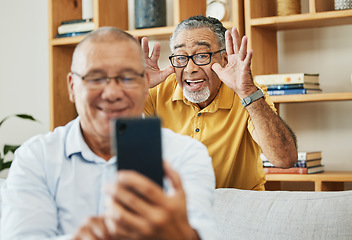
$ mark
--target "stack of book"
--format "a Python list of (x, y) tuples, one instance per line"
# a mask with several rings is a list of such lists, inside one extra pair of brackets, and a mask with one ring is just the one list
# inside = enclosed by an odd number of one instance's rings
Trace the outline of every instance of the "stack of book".
[(77, 36), (85, 34), (93, 30), (94, 30), (94, 26), (93, 19), (91, 18), (89, 19), (83, 19), (69, 20), (61, 22), (61, 24), (58, 28), (58, 33), (55, 38), (70, 37)]
[(284, 169), (276, 167), (271, 163), (268, 160), (264, 155), (265, 154), (261, 154), (261, 158), (263, 162), (263, 168), (266, 174), (306, 174), (319, 173), (324, 171), (324, 165), (321, 164), (322, 158), (322, 153), (321, 151), (309, 152), (304, 152), (300, 151), (299, 153), (298, 151), (298, 160), (296, 164), (292, 167), (287, 169)]
[(297, 94), (320, 93), (321, 91), (319, 81), (319, 74), (295, 73), (289, 74), (282, 74), (260, 75), (254, 76), (254, 80), (259, 84), (263, 84), (267, 86), (267, 91), (269, 95), (282, 95)]

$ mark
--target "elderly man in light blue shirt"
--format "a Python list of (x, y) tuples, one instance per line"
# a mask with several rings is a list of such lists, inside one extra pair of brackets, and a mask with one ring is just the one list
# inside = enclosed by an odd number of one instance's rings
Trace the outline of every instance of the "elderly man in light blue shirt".
[(218, 239), (212, 211), (215, 182), (211, 160), (205, 146), (196, 140), (175, 133), (167, 129), (162, 129), (162, 149), (166, 181), (164, 190), (147, 178), (133, 171), (116, 171), (116, 156), (112, 155), (110, 120), (116, 118), (141, 116), (148, 93), (149, 85), (149, 77), (145, 70), (141, 48), (132, 36), (116, 28), (106, 27), (90, 33), (76, 48), (73, 55), (71, 70), (67, 77), (70, 100), (75, 103), (79, 116), (65, 126), (56, 128), (53, 132), (34, 137), (22, 145), (15, 154), (15, 158), (2, 191), (2, 199), (1, 240), (34, 239), (105, 239)]

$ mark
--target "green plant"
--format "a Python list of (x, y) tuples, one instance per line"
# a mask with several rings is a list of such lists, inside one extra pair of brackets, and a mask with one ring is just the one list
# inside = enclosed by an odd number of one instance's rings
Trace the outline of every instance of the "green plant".
[[(11, 164), (12, 164), (12, 160), (8, 161), (5, 162), (5, 156), (10, 152), (14, 153), (15, 151), (20, 145), (9, 145), (5, 144), (3, 148), (2, 154), (0, 151), (0, 172), (5, 169), (10, 168)], [(13, 114), (15, 115), (10, 115), (6, 117), (0, 121), (0, 126), (7, 120), (12, 117), (17, 117), (23, 119), (39, 122), (39, 121), (30, 115), (24, 114)]]

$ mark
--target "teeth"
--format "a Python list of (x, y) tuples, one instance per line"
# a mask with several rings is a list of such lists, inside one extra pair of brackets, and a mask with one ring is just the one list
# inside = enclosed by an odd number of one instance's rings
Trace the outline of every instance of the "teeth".
[(197, 83), (205, 81), (203, 80), (195, 80), (189, 81), (191, 80), (186, 80), (187, 83)]

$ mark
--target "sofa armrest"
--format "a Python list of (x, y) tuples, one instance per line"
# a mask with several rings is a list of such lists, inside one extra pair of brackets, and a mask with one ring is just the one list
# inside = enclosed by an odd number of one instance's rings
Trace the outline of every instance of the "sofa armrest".
[(224, 239), (320, 239), (352, 239), (352, 191), (334, 192), (299, 192), (277, 191), (255, 191), (232, 189), (216, 189), (215, 210), (215, 214), (219, 229)]

